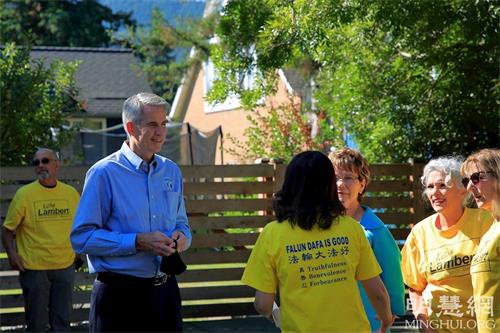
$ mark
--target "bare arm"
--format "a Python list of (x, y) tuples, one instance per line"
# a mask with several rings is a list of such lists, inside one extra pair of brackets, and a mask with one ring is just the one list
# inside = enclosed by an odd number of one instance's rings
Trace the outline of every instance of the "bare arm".
[(361, 281), (369, 299), (377, 314), (377, 315), (381, 321), (381, 332), (386, 332), (390, 327), (393, 323), (395, 318), (392, 314), (391, 310), (389, 297), (386, 289), (382, 281), (379, 276), (366, 280)]
[(429, 324), (428, 312), (428, 308), (425, 304), (422, 296), (422, 292), (409, 288), (409, 295), (412, 305), (413, 313), (419, 324), (420, 330), (427, 333), (435, 332)]
[(272, 313), (273, 305), (275, 298), (275, 294), (267, 293), (259, 291), (256, 291), (254, 306), (256, 310), (258, 313), (272, 321)]
[(12, 268), (19, 271), (24, 272), (25, 270), (21, 258), (17, 252), (14, 242), (15, 235), (14, 231), (12, 231), (2, 226), (2, 243), (6, 251), (9, 258), (9, 262)]

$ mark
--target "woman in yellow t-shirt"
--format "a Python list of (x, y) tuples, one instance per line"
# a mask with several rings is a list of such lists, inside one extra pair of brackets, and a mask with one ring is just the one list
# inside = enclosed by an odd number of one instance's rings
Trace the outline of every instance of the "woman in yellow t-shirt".
[(496, 220), (481, 239), (477, 252), (472, 261), (470, 271), (472, 280), (474, 299), (474, 307), (477, 320), (477, 325), (479, 333), (500, 332), (500, 326), (500, 149), (483, 149), (469, 156), (462, 166), (461, 171), (464, 176), (463, 183), (473, 195), (478, 207), (489, 211)]
[(441, 157), (430, 161), (425, 167), (421, 179), (424, 186), (424, 195), (429, 201), (436, 213), (416, 224), (412, 229), (402, 250), (402, 268), (404, 281), (409, 288), (409, 294), (412, 304), (412, 311), (424, 332), (473, 332), (477, 330), (474, 314), (471, 310), (472, 286), (469, 270), (480, 239), (490, 226), (493, 219), (485, 210), (464, 208), (463, 203), (467, 192), (461, 181), (460, 169), (462, 160), (454, 157)]
[(356, 281), (360, 279), (382, 323), (381, 328), (385, 331), (393, 322), (388, 295), (379, 276), (381, 270), (359, 223), (344, 213), (344, 209), (337, 196), (334, 169), (328, 157), (320, 152), (308, 151), (296, 155), (287, 167), (283, 187), (276, 195), (273, 205), (277, 220), (266, 225), (257, 241), (244, 271), (242, 282), (256, 289), (254, 305), (257, 311), (267, 318), (271, 318), (276, 294), (279, 288), (280, 318), (282, 332), (370, 332), (370, 326), (364, 311)]

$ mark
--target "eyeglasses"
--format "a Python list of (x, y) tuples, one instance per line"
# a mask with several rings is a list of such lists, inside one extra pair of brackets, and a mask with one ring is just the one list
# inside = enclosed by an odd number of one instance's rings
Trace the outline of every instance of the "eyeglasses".
[(341, 182), (346, 185), (352, 185), (356, 180), (360, 180), (361, 178), (359, 177), (347, 176), (343, 178), (341, 178), (337, 177), (336, 180), (337, 185), (340, 181)]
[[(465, 188), (467, 188), (469, 181), (472, 181), (473, 184), (476, 185), (482, 180), (487, 179), (486, 174), (491, 173), (489, 174), (493, 174), (493, 172), (487, 171), (480, 171), (471, 174), (470, 177), (465, 177), (462, 179), (462, 183)], [(484, 174), (483, 176), (480, 174)]]
[(53, 160), (54, 159), (47, 158), (45, 157), (40, 160), (39, 159), (35, 159), (32, 161), (32, 165), (35, 166), (39, 166), (41, 164), (48, 164), (49, 162)]

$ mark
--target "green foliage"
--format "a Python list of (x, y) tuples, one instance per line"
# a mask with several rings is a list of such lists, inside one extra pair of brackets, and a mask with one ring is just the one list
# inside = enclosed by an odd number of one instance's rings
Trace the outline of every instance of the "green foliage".
[[(265, 0), (257, 0), (253, 1), (233, 1), (228, 3), (221, 14), (216, 30), (216, 36), (224, 36), (232, 42), (228, 43), (223, 39), (212, 45), (210, 56), (217, 68), (217, 72), (212, 88), (207, 97), (209, 102), (223, 101), (233, 94), (238, 94), (241, 98), (242, 106), (247, 109), (252, 109), (258, 99), (267, 93), (272, 92), (275, 87), (275, 78), (274, 71), (265, 69), (272, 63), (273, 55), (267, 57), (267, 53), (261, 53), (259, 48), (255, 47), (258, 43), (256, 31), (272, 16), (272, 10), (267, 5)], [(243, 83), (246, 77), (253, 75), (257, 85), (250, 87), (245, 87)], [(279, 48), (275, 49), (270, 47), (266, 50), (279, 52)], [(260, 71), (254, 71), (256, 66)], [(249, 16), (253, 19), (248, 20)]]
[[(476, 149), (499, 146), (499, 93), (498, 68), (499, 50), (498, 29), (500, 6), (498, 1), (439, 0), (421, 1), (400, 0), (350, 1), (312, 0), (304, 1), (254, 0), (240, 1), (229, 1), (224, 13), (224, 28), (218, 30), (221, 41), (215, 54), (222, 54), (214, 61), (221, 77), (212, 98), (217, 101), (230, 94), (244, 94), (236, 81), (256, 67), (264, 73), (271, 73), (278, 68), (309, 63), (309, 74), (318, 85), (315, 93), (317, 112), (327, 115), (320, 127), (336, 142), (340, 142), (345, 131), (353, 135), (361, 151), (373, 162), (405, 162), (411, 158), (417, 161), (425, 161), (432, 157), (447, 154), (467, 155)], [(263, 76), (261, 92), (270, 92), (268, 77)], [(253, 50), (259, 57), (251, 63), (245, 50)], [(251, 8), (258, 8), (257, 15), (247, 15)], [(254, 106), (260, 95), (255, 94), (252, 102)], [(267, 138), (261, 137), (263, 146)]]
[[(188, 19), (184, 21), (177, 29), (167, 22), (159, 9), (155, 8), (152, 13), (151, 26), (148, 28), (140, 28), (136, 30), (130, 28), (126, 37), (123, 42), (124, 45), (133, 49), (135, 55), (139, 57), (141, 61), (140, 67), (146, 75), (146, 78), (153, 91), (163, 97), (168, 101), (172, 101), (183, 76), (187, 70), (193, 63), (202, 59), (206, 59), (209, 53), (209, 49), (207, 38), (213, 34), (214, 17), (210, 17), (199, 21)], [(175, 59), (174, 49), (187, 51), (194, 46), (198, 51), (197, 55), (189, 59)]]
[(267, 112), (263, 114), (257, 110), (248, 112), (247, 118), (251, 124), (244, 132), (247, 141), (242, 142), (228, 134), (228, 139), (234, 144), (235, 148), (228, 151), (243, 160), (253, 160), (264, 157), (283, 160), (286, 163), (296, 154), (304, 150), (325, 150), (326, 146), (332, 144), (320, 136), (313, 138), (311, 136), (311, 126), (304, 114), (302, 113), (298, 104), (291, 102), (277, 107), (273, 107)]
[(21, 45), (29, 41), (35, 45), (52, 46), (99, 47), (111, 46), (111, 34), (127, 25), (134, 26), (135, 22), (130, 18), (131, 13), (114, 13), (107, 7), (94, 0), (77, 1), (71, 0), (59, 0), (55, 1), (47, 0), (2, 0), (0, 4), (0, 31), (2, 31), (0, 42), (4, 45), (8, 42), (14, 42)]
[[(74, 75), (78, 67), (78, 63), (53, 62), (49, 68), (45, 68), (42, 61), (30, 61), (29, 55), (30, 47), (17, 47), (14, 43), (9, 43), (1, 50), (0, 65), (0, 127), (1, 131), (0, 138), (1, 145), (0, 160), (0, 166), (15, 166), (26, 165), (37, 147), (47, 147), (58, 149), (69, 141), (71, 133), (63, 128), (65, 117), (81, 109), (76, 101), (77, 91), (74, 84)], [(54, 138), (51, 128), (58, 130), (58, 135)]]

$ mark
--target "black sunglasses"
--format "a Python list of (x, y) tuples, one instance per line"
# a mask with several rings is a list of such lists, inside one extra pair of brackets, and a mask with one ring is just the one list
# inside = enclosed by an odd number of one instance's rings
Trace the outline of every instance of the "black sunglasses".
[(51, 161), (53, 160), (45, 157), (40, 160), (39, 159), (35, 159), (32, 161), (32, 165), (35, 166), (37, 166), (41, 164), (47, 164)]
[(481, 174), (493, 173), (494, 172), (486, 171), (481, 171), (470, 174), (470, 177), (465, 177), (462, 179), (462, 183), (466, 189), (470, 181), (472, 181), (473, 184), (476, 185), (479, 183), (482, 178), (481, 179)]

